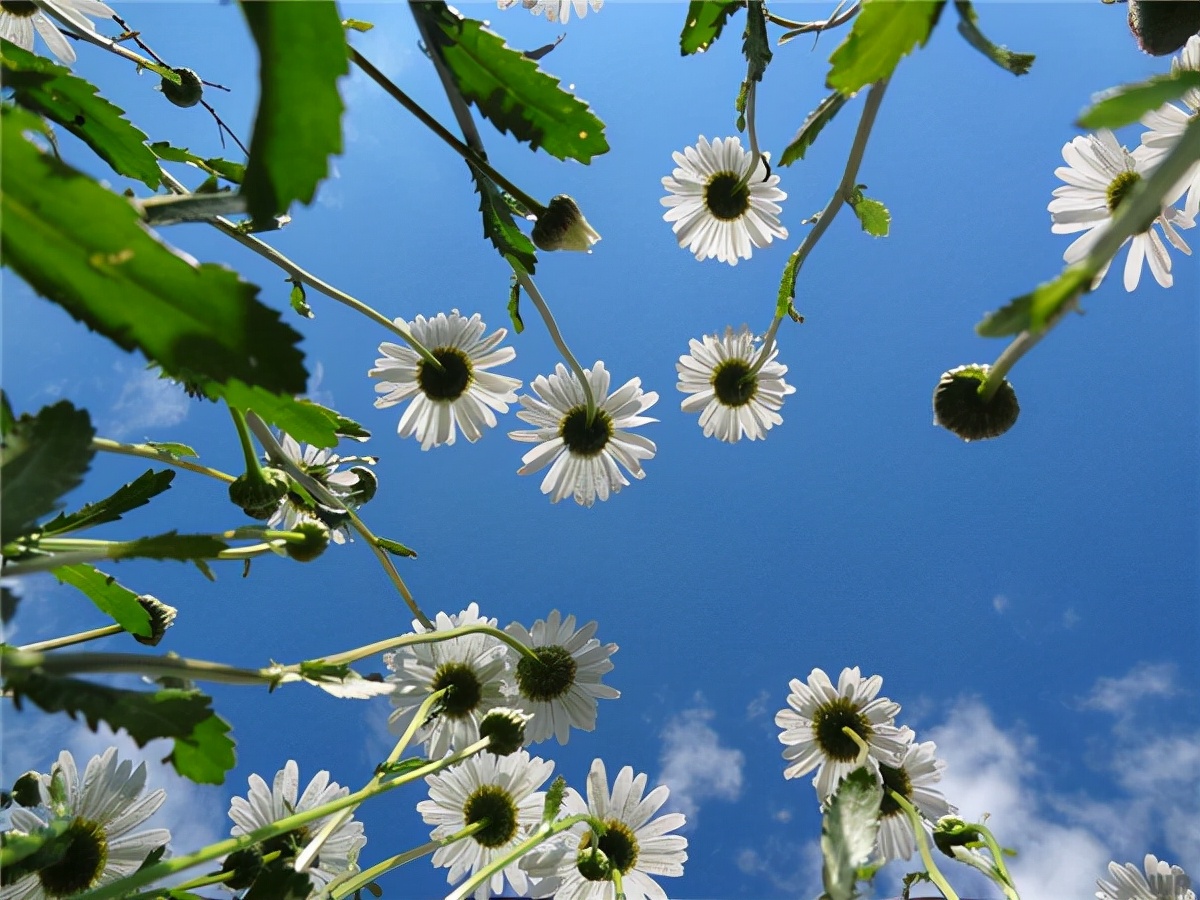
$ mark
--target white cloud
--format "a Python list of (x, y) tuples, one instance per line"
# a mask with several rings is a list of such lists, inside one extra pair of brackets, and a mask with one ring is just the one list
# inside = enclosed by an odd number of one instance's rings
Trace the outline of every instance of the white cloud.
[(701, 705), (684, 711), (670, 719), (662, 733), (663, 747), (660, 759), (662, 767), (658, 780), (670, 787), (672, 805), (688, 817), (690, 826), (694, 826), (702, 800), (713, 797), (729, 801), (736, 801), (741, 795), (745, 757), (740, 750), (721, 746), (720, 737), (708, 723), (715, 717), (712, 710)]
[(1140, 664), (1122, 677), (1099, 677), (1091, 692), (1081, 701), (1083, 708), (1104, 711), (1125, 719), (1137, 711), (1142, 701), (1152, 697), (1172, 697), (1178, 690), (1175, 681), (1175, 667), (1169, 664)]
[(160, 437), (149, 432), (179, 424), (187, 417), (191, 402), (178, 383), (159, 377), (157, 371), (139, 369), (127, 378), (104, 423), (105, 436), (121, 439), (131, 436), (138, 440)]
[(747, 720), (753, 720), (761, 717), (766, 714), (770, 700), (770, 693), (764, 689), (747, 705), (746, 714)]
[(996, 594), (992, 600), (992, 605), (994, 609), (998, 614), (1002, 614), (1008, 609), (1010, 602), (1007, 596), (1000, 594)]

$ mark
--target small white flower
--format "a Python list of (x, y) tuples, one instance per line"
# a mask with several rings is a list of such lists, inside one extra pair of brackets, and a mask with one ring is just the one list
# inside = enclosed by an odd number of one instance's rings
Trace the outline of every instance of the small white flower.
[[(448, 867), (447, 882), (454, 884), (475, 873), (514, 848), (540, 821), (545, 794), (537, 790), (552, 773), (554, 764), (520, 751), (501, 757), (483, 752), (441, 772), (425, 777), (431, 799), (417, 803), (417, 810), (427, 824), (436, 825), (430, 837), (435, 840), (449, 836), (486, 817), (488, 825), (466, 838), (436, 849), (432, 859), (434, 865)], [(525, 872), (515, 863), (496, 873), (476, 889), (474, 897), (479, 900), (503, 893), (505, 877), (517, 895), (525, 895), (529, 885)]]
[[(315, 775), (298, 799), (299, 779), (297, 762), (289, 759), (283, 769), (278, 772), (271, 788), (257, 773), (249, 776), (249, 791), (247, 797), (233, 797), (228, 814), (234, 823), (231, 833), (234, 837), (255, 831), (286, 817), (313, 809), (348, 795), (349, 789), (330, 781), (330, 773), (323, 769)], [(350, 817), (340, 824), (321, 846), (315, 862), (307, 871), (316, 887), (323, 886), (342, 873), (357, 868), (358, 853), (366, 842), (362, 823)], [(299, 852), (321, 829), (331, 816), (324, 816), (286, 835), (290, 842)]]
[[(359, 475), (348, 470), (340, 470), (341, 466), (349, 462), (376, 462), (372, 457), (342, 457), (328, 449), (306, 444), (302, 446), (291, 435), (283, 434), (280, 443), (281, 448), (290, 461), (320, 483), (353, 510), (360, 505), (353, 496), (355, 488), (359, 486)], [(268, 527), (283, 530), (293, 530), (303, 520), (320, 516), (298, 494), (288, 493), (268, 522)], [(331, 523), (330, 539), (335, 543), (343, 544), (350, 539), (347, 523)]]
[(877, 771), (880, 764), (899, 767), (913, 732), (895, 727), (893, 718), (900, 710), (899, 704), (877, 696), (883, 680), (878, 674), (863, 680), (858, 667), (842, 669), (836, 691), (823, 669), (813, 669), (805, 683), (795, 679), (790, 680), (789, 708), (776, 713), (775, 724), (783, 729), (778, 739), (786, 746), (782, 756), (792, 764), (784, 770), (785, 779), (798, 778), (817, 768), (813, 783), (821, 803), (829, 798), (839, 783), (856, 767), (860, 745), (842, 730), (848, 726), (869, 748), (866, 764)]
[(753, 247), (763, 248), (775, 238), (787, 238), (788, 231), (780, 222), (778, 202), (788, 196), (778, 188), (779, 176), (768, 173), (765, 154), (750, 174), (752, 154), (742, 148), (739, 137), (719, 138), (710, 143), (701, 135), (698, 144), (672, 155), (677, 166), (672, 175), (662, 178), (662, 184), (670, 193), (659, 202), (670, 209), (664, 214), (665, 221), (672, 222), (680, 246), (685, 247), (700, 260), (714, 257), (735, 266), (740, 258), (750, 259)]
[(571, 727), (587, 731), (595, 730), (597, 699), (616, 699), (620, 691), (601, 683), (601, 676), (614, 668), (610, 656), (618, 650), (616, 643), (602, 644), (594, 637), (598, 624), (593, 621), (576, 630), (574, 615), (562, 619), (558, 610), (553, 610), (545, 620), (537, 620), (530, 631), (516, 621), (505, 628), (506, 632), (535, 650), (541, 661), (541, 666), (526, 657), (514, 654), (519, 704), (534, 717), (526, 727), (526, 741), (541, 742), (554, 736), (560, 744), (567, 744)]
[(0, 36), (29, 51), (33, 50), (35, 29), (41, 36), (50, 50), (62, 63), (69, 65), (76, 60), (76, 55), (71, 45), (59, 30), (54, 14), (68, 22), (79, 31), (95, 33), (96, 27), (86, 16), (102, 16), (110, 19), (115, 12), (104, 3), (92, 0), (4, 0), (0, 4)]
[(723, 337), (715, 334), (689, 341), (690, 353), (680, 357), (676, 365), (679, 378), (677, 389), (688, 395), (681, 403), (682, 412), (689, 413), (700, 412), (699, 423), (705, 437), (715, 436), (723, 441), (736, 442), (744, 436), (751, 440), (763, 439), (771, 428), (784, 421), (779, 413), (784, 397), (796, 391), (782, 379), (788, 367), (775, 361), (779, 346), (773, 345), (767, 360), (757, 373), (749, 375), (760, 352), (760, 343), (744, 325), (738, 332), (728, 327)]
[[(1146, 114), (1140, 121), (1150, 130), (1142, 134), (1141, 146), (1133, 152), (1148, 172), (1156, 168), (1179, 140), (1185, 128), (1200, 112), (1200, 89), (1188, 89), (1180, 99), (1187, 108), (1187, 112), (1168, 102), (1158, 109)], [(1194, 219), (1200, 211), (1200, 160), (1188, 170), (1177, 186), (1174, 195), (1167, 198), (1173, 202), (1186, 192), (1185, 212)], [(1200, 34), (1190, 37), (1180, 55), (1172, 60), (1172, 74), (1187, 70), (1200, 72)]]
[[(572, 7), (579, 18), (585, 17), (588, 10), (589, 3), (593, 11), (597, 11), (603, 6), (603, 0), (520, 0), (522, 6), (536, 16), (544, 13), (549, 21), (566, 23), (569, 19)], [(518, 0), (496, 0), (499, 10), (507, 10), (516, 4)]]
[(497, 348), (508, 332), (504, 327), (483, 338), (486, 327), (478, 313), (466, 320), (456, 309), (448, 316), (443, 312), (429, 320), (419, 315), (410, 324), (397, 319), (397, 324), (406, 324), (416, 341), (428, 349), (443, 367), (441, 371), (421, 358), (413, 349), (386, 341), (378, 348), (383, 355), (368, 375), (385, 379), (375, 386), (376, 392), (385, 395), (374, 400), (376, 408), (385, 408), (408, 400), (412, 401), (400, 419), (397, 432), (402, 439), (415, 435), (423, 450), (455, 442), (459, 428), (470, 443), (478, 440), (486, 429), (497, 425), (495, 413), (507, 413), (508, 405), (516, 401), (515, 390), (521, 386), (520, 380), (486, 371), (516, 358), (512, 347)]
[(642, 392), (640, 378), (633, 378), (609, 396), (610, 375), (600, 360), (590, 369), (584, 370), (598, 407), (592, 422), (588, 424), (586, 398), (580, 381), (560, 362), (551, 376), (538, 376), (530, 385), (537, 397), (521, 396), (518, 418), (535, 426), (534, 430), (509, 432), (510, 439), (539, 445), (523, 455), (520, 476), (551, 466), (540, 488), (555, 503), (571, 495), (579, 505), (591, 507), (598, 498), (603, 501), (630, 483), (619, 470), (618, 463), (639, 481), (646, 476), (640, 462), (655, 456), (655, 443), (628, 430), (658, 420), (640, 415), (658, 400), (657, 392)]
[(62, 750), (48, 777), (43, 776), (42, 792), (45, 806), (31, 809), (16, 807), (10, 811), (12, 829), (29, 834), (52, 822), (66, 822), (71, 843), (62, 859), (0, 889), (1, 900), (46, 900), (73, 895), (135, 873), (151, 852), (169, 843), (169, 830), (159, 828), (130, 833), (157, 811), (166, 798), (162, 788), (143, 795), (147, 774), (144, 762), (135, 768), (130, 760), (118, 760), (115, 746), (90, 760), (81, 781), (72, 754)]
[[(1127, 194), (1143, 177), (1146, 164), (1117, 143), (1111, 131), (1101, 130), (1097, 134), (1077, 137), (1063, 147), (1062, 156), (1069, 166), (1056, 169), (1055, 174), (1067, 184), (1052, 191), (1054, 198), (1047, 207), (1052, 217), (1052, 232), (1059, 234), (1085, 232), (1066, 249), (1064, 259), (1069, 265), (1083, 261), (1109, 226), (1117, 208)], [(1124, 286), (1127, 291), (1133, 291), (1139, 283), (1143, 260), (1148, 260), (1151, 272), (1160, 286), (1169, 287), (1173, 283), (1170, 257), (1154, 225), (1158, 225), (1170, 243), (1182, 252), (1190, 255), (1190, 249), (1176, 231), (1176, 226), (1189, 229), (1194, 223), (1191, 216), (1164, 203), (1160, 213), (1146, 230), (1132, 237), (1124, 271)], [(1097, 284), (1107, 272), (1107, 264), (1096, 277)]]
[(1161, 861), (1151, 854), (1147, 854), (1144, 860), (1145, 875), (1132, 863), (1120, 865), (1114, 861), (1109, 863), (1109, 874), (1113, 880), (1109, 883), (1100, 878), (1096, 884), (1100, 889), (1095, 896), (1100, 900), (1195, 900), (1195, 894), (1190, 888), (1190, 879), (1181, 867)]
[(683, 814), (673, 813), (653, 818), (669, 796), (669, 789), (662, 784), (643, 797), (648, 779), (644, 773), (634, 777), (632, 767), (622, 767), (609, 793), (604, 762), (596, 758), (587, 778), (587, 803), (574, 788), (566, 791), (561, 812), (566, 816), (587, 813), (602, 821), (608, 830), (596, 841), (592, 831), (583, 825), (528, 853), (520, 865), (537, 881), (531, 896), (570, 900), (616, 900), (616, 891), (611, 869), (620, 871), (626, 900), (666, 900), (666, 893), (651, 876), (681, 877), (687, 857), (687, 838), (672, 833), (687, 822)]
[[(879, 767), (884, 790), (893, 790), (914, 805), (927, 819), (935, 822), (943, 816), (957, 814), (956, 810), (933, 785), (940, 781), (946, 763), (936, 758), (936, 744), (931, 741), (907, 746), (901, 766), (895, 767), (882, 763)], [(902, 808), (886, 792), (882, 802), (882, 814), (876, 844), (885, 860), (909, 859), (915, 849), (915, 837), (910, 821)]]
[[(384, 655), (384, 662), (393, 673), (386, 678), (396, 686), (390, 700), (396, 708), (388, 721), (394, 733), (403, 733), (420, 705), (430, 694), (447, 687), (453, 688), (443, 698), (440, 713), (421, 727), (417, 734), (418, 741), (427, 743), (430, 758), (439, 759), (452, 749), (462, 749), (479, 739), (479, 725), (483, 716), (493, 708), (510, 705), (509, 650), (499, 639), (483, 634), (470, 634), (436, 642), (407, 645)], [(472, 603), (456, 617), (440, 612), (436, 615), (433, 632), (442, 632), (472, 624), (496, 625), (498, 620), (480, 618), (478, 604)], [(414, 620), (413, 627), (418, 634), (429, 630)]]

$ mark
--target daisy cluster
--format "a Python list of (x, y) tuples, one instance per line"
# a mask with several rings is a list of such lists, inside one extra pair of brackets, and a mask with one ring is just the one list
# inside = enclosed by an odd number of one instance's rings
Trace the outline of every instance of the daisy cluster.
[[(1140, 122), (1145, 126), (1140, 145), (1130, 152), (1109, 130), (1075, 138), (1063, 147), (1062, 154), (1067, 166), (1056, 169), (1055, 174), (1066, 184), (1054, 190), (1048, 209), (1052, 219), (1052, 232), (1062, 234), (1081, 233), (1063, 253), (1067, 264), (1080, 263), (1092, 250), (1132, 188), (1154, 171), (1177, 143), (1190, 120), (1200, 113), (1200, 90), (1190, 89), (1181, 98), (1186, 110), (1169, 102), (1145, 115)], [(1191, 250), (1178, 231), (1192, 228), (1200, 208), (1200, 162), (1195, 163), (1165, 198), (1158, 214), (1144, 229), (1125, 241), (1129, 246), (1122, 280), (1126, 291), (1134, 291), (1140, 282), (1143, 263), (1147, 263), (1156, 282), (1163, 287), (1172, 286), (1171, 260), (1166, 243), (1188, 256)], [(1200, 70), (1200, 34), (1190, 37), (1180, 55), (1172, 60), (1172, 71)], [(1097, 284), (1107, 274), (1107, 263), (1096, 278)], [(1183, 207), (1173, 205), (1183, 199)]]

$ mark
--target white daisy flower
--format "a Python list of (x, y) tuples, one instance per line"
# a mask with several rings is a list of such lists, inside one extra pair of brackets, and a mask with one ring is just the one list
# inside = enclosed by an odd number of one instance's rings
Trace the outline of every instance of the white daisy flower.
[(670, 833), (685, 825), (685, 816), (677, 812), (653, 818), (669, 796), (669, 789), (662, 784), (643, 797), (648, 778), (644, 773), (634, 777), (632, 767), (622, 767), (609, 793), (604, 762), (596, 758), (587, 778), (587, 803), (575, 789), (567, 789), (562, 808), (563, 815), (588, 813), (604, 822), (607, 832), (596, 841), (590, 828), (578, 833), (573, 831), (528, 853), (520, 864), (537, 883), (531, 896), (564, 900), (616, 900), (612, 869), (620, 871), (626, 900), (667, 900), (663, 889), (651, 876), (681, 877), (687, 856), (687, 838)]
[(870, 747), (866, 764), (877, 771), (880, 763), (896, 767), (901, 765), (912, 734), (911, 730), (895, 728), (894, 717), (900, 710), (900, 705), (878, 695), (883, 680), (877, 674), (863, 680), (858, 667), (842, 669), (836, 691), (823, 669), (812, 669), (806, 684), (796, 679), (790, 680), (789, 708), (776, 713), (775, 724), (783, 729), (778, 739), (786, 746), (782, 756), (792, 764), (784, 770), (784, 778), (798, 778), (817, 768), (813, 783), (821, 803), (829, 798), (839, 784), (857, 765), (859, 745), (842, 730), (848, 726)]
[(610, 375), (600, 360), (590, 369), (584, 370), (598, 407), (591, 425), (587, 423), (586, 398), (580, 381), (560, 362), (551, 376), (538, 376), (530, 385), (537, 397), (521, 396), (518, 418), (535, 426), (534, 430), (509, 432), (510, 439), (539, 445), (522, 456), (521, 476), (551, 466), (540, 487), (556, 503), (571, 495), (579, 505), (591, 507), (597, 498), (603, 501), (630, 483), (619, 470), (618, 463), (638, 480), (646, 477), (640, 461), (652, 458), (656, 451), (655, 443), (628, 430), (658, 420), (640, 415), (658, 400), (657, 392), (642, 392), (640, 378), (633, 378), (609, 396)]
[(745, 436), (750, 440), (764, 439), (768, 430), (784, 421), (779, 413), (784, 397), (796, 391), (782, 379), (788, 367), (775, 361), (779, 346), (773, 346), (766, 362), (755, 375), (750, 374), (760, 351), (760, 341), (744, 326), (738, 332), (728, 327), (723, 337), (715, 334), (689, 341), (690, 353), (680, 357), (676, 365), (679, 378), (677, 389), (688, 395), (681, 403), (682, 412), (689, 413), (700, 412), (699, 423), (705, 437), (715, 436), (721, 440), (733, 443)]
[[(434, 865), (448, 867), (447, 882), (454, 884), (474, 874), (496, 859), (508, 853), (540, 823), (545, 794), (537, 790), (553, 772), (554, 762), (531, 757), (523, 750), (501, 757), (483, 752), (441, 772), (426, 777), (430, 798), (416, 805), (426, 824), (436, 825), (430, 839), (445, 838), (485, 818), (489, 823), (471, 836), (436, 849), (432, 859)], [(499, 871), (475, 890), (474, 898), (481, 900), (503, 892), (506, 878), (516, 894), (524, 896), (529, 886), (526, 873), (515, 863)]]
[(166, 798), (162, 788), (143, 794), (147, 773), (144, 762), (135, 768), (130, 760), (118, 760), (116, 747), (112, 747), (89, 761), (81, 781), (72, 754), (64, 750), (41, 786), (45, 806), (29, 809), (15, 806), (10, 813), (12, 829), (29, 834), (54, 821), (68, 822), (69, 845), (63, 858), (0, 889), (1, 900), (43, 900), (70, 896), (117, 880), (136, 872), (150, 853), (170, 842), (170, 831), (161, 828), (132, 832), (157, 811)]
[[(306, 444), (302, 445), (289, 435), (283, 434), (280, 443), (281, 449), (291, 462), (319, 482), (352, 509), (357, 509), (362, 501), (360, 475), (340, 468), (351, 462), (376, 462), (373, 457), (342, 457), (331, 450)], [(319, 511), (312, 509), (304, 498), (294, 493), (288, 493), (268, 521), (268, 527), (283, 530), (292, 530), (304, 520), (320, 516)], [(343, 544), (350, 540), (349, 528), (345, 521), (325, 523), (330, 525), (330, 538), (334, 543)]]
[(440, 371), (426, 362), (411, 348), (386, 341), (378, 348), (383, 355), (368, 375), (385, 379), (376, 385), (376, 408), (385, 408), (407, 400), (412, 401), (400, 419), (397, 432), (402, 439), (415, 435), (423, 450), (455, 442), (458, 428), (470, 443), (479, 440), (485, 429), (497, 425), (495, 413), (506, 413), (510, 404), (516, 401), (515, 390), (521, 386), (520, 380), (486, 371), (516, 358), (512, 347), (497, 348), (508, 332), (503, 327), (484, 338), (486, 327), (478, 313), (467, 319), (454, 309), (449, 316), (441, 312), (431, 320), (419, 315), (410, 324), (398, 319), (421, 345), (425, 346), (443, 367)]
[[(1059, 234), (1085, 232), (1066, 249), (1064, 260), (1071, 265), (1085, 258), (1109, 225), (1117, 208), (1132, 187), (1143, 178), (1145, 164), (1118, 143), (1111, 131), (1101, 130), (1097, 134), (1077, 137), (1063, 147), (1062, 155), (1069, 166), (1056, 168), (1055, 175), (1067, 183), (1053, 191), (1054, 198), (1047, 207), (1052, 217), (1052, 232)], [(1190, 249), (1176, 231), (1176, 227), (1189, 228), (1194, 224), (1192, 217), (1164, 203), (1160, 213), (1144, 231), (1132, 237), (1124, 271), (1124, 286), (1127, 291), (1133, 291), (1139, 283), (1143, 260), (1148, 260), (1151, 272), (1160, 286), (1169, 287), (1173, 283), (1170, 258), (1161, 238), (1153, 226), (1157, 224), (1170, 243), (1182, 252), (1190, 255)], [(1107, 272), (1107, 264), (1096, 278), (1097, 285)]]
[(76, 60), (76, 55), (71, 45), (59, 29), (53, 14), (66, 21), (80, 31), (95, 33), (96, 27), (87, 16), (113, 17), (114, 11), (104, 3), (93, 0), (1, 0), (0, 5), (0, 36), (25, 49), (32, 52), (34, 44), (34, 31), (40, 34), (49, 49), (62, 63), (69, 65)]
[[(597, 11), (603, 6), (603, 0), (520, 0), (522, 6), (536, 16), (544, 13), (548, 21), (565, 23), (569, 20), (572, 7), (579, 18), (585, 17), (590, 4), (592, 11)], [(518, 0), (498, 0), (497, 5), (500, 10), (506, 10), (517, 4)]]
[(530, 631), (515, 621), (504, 630), (535, 651), (541, 661), (541, 666), (526, 657), (516, 655), (516, 682), (522, 708), (534, 717), (526, 726), (526, 741), (534, 743), (544, 741), (553, 735), (560, 744), (567, 744), (571, 727), (587, 731), (595, 730), (597, 699), (614, 699), (620, 696), (619, 691), (601, 683), (601, 676), (613, 669), (610, 657), (619, 648), (613, 643), (602, 645), (594, 636), (598, 625), (594, 620), (576, 630), (574, 615), (562, 619), (558, 611), (554, 609), (545, 620), (537, 620)]
[(685, 247), (700, 260), (714, 257), (735, 266), (739, 258), (750, 259), (753, 247), (764, 248), (775, 238), (785, 239), (789, 234), (778, 218), (782, 208), (777, 203), (788, 196), (778, 188), (779, 176), (768, 173), (765, 154), (750, 173), (752, 153), (743, 149), (739, 137), (719, 138), (710, 143), (701, 135), (698, 144), (672, 155), (677, 167), (670, 176), (662, 178), (662, 184), (670, 193), (659, 202), (669, 209), (662, 218), (672, 223), (680, 246)]
[[(1156, 168), (1179, 140), (1185, 128), (1200, 111), (1200, 89), (1188, 89), (1180, 99), (1187, 108), (1187, 113), (1170, 102), (1145, 115), (1140, 122), (1150, 130), (1142, 134), (1141, 145), (1134, 153), (1148, 171)], [(1198, 161), (1179, 182), (1173, 196), (1166, 198), (1173, 202), (1186, 192), (1185, 212), (1194, 219), (1200, 210), (1200, 161)], [(1187, 42), (1179, 57), (1172, 59), (1172, 74), (1187, 70), (1200, 71), (1200, 35), (1193, 35)]]
[(1190, 888), (1190, 879), (1181, 867), (1160, 860), (1148, 853), (1144, 860), (1145, 875), (1132, 863), (1121, 864), (1110, 862), (1108, 868), (1112, 881), (1097, 880), (1097, 885), (1100, 889), (1095, 896), (1100, 900), (1195, 900), (1196, 895)]
[[(314, 776), (298, 799), (299, 781), (298, 766), (294, 760), (288, 760), (283, 769), (278, 772), (271, 788), (257, 773), (249, 776), (249, 791), (247, 797), (233, 797), (228, 814), (234, 823), (231, 833), (234, 837), (253, 832), (286, 817), (313, 809), (348, 795), (349, 789), (330, 781), (330, 773), (323, 769)], [(366, 842), (362, 823), (350, 817), (340, 824), (322, 845), (316, 859), (307, 871), (315, 887), (322, 887), (344, 872), (357, 870), (358, 853)], [(264, 844), (265, 851), (292, 847), (299, 853), (331, 818), (326, 816)]]
[(948, 803), (940, 792), (933, 787), (940, 779), (946, 763), (936, 758), (936, 744), (930, 741), (918, 744), (913, 743), (906, 748), (901, 766), (894, 767), (881, 763), (879, 767), (885, 793), (882, 801), (880, 827), (877, 838), (877, 847), (885, 860), (909, 859), (915, 849), (915, 837), (910, 821), (904, 811), (886, 791), (893, 790), (911, 803), (929, 820), (935, 822), (944, 816), (957, 814), (957, 809)]
[[(443, 697), (440, 712), (417, 731), (417, 740), (426, 743), (429, 757), (438, 760), (452, 749), (462, 749), (479, 739), (479, 723), (492, 708), (510, 705), (509, 649), (498, 639), (484, 634), (470, 634), (438, 642), (407, 645), (384, 655), (384, 662), (393, 673), (386, 678), (396, 686), (390, 700), (397, 709), (391, 714), (389, 725), (394, 733), (403, 733), (422, 702), (435, 691), (448, 687), (454, 688)], [(434, 631), (441, 632), (472, 624), (484, 624), (495, 627), (498, 620), (481, 618), (477, 603), (473, 603), (455, 617), (439, 611), (434, 621)], [(419, 634), (428, 630), (415, 620), (412, 627)]]

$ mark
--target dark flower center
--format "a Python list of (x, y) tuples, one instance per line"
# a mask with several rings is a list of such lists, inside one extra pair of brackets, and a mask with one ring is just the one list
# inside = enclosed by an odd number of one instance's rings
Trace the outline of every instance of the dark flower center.
[[(306, 827), (302, 826), (262, 842), (262, 851), (263, 855), (278, 851), (288, 858), (296, 856), (311, 840), (313, 836)], [(288, 815), (292, 815), (297, 811), (285, 802), (285, 807)]]
[(67, 897), (81, 892), (93, 886), (104, 871), (107, 860), (108, 846), (104, 830), (100, 824), (81, 818), (76, 818), (69, 825), (65, 836), (69, 842), (59, 860), (39, 870), (38, 877), (46, 896), (53, 898)]
[(23, 18), (28, 18), (33, 16), (38, 10), (37, 5), (30, 0), (0, 0), (0, 10), (6, 13)]
[(907, 800), (911, 800), (913, 791), (912, 782), (907, 772), (902, 768), (894, 768), (880, 763), (880, 771), (884, 788), (884, 793), (881, 805), (881, 816), (886, 817), (902, 812), (900, 805), (892, 797), (890, 791), (894, 791)]
[[(610, 869), (616, 869), (624, 876), (636, 865), (639, 853), (638, 842), (632, 830), (623, 822), (610, 818), (604, 822), (607, 829), (596, 845), (603, 857), (594, 856), (591, 850), (595, 835), (589, 831), (581, 841), (576, 865), (583, 877), (593, 881), (608, 880)], [(601, 863), (601, 860), (607, 861), (607, 865)]]
[(522, 655), (517, 667), (517, 682), (522, 695), (528, 699), (536, 701), (550, 701), (564, 695), (574, 683), (577, 670), (576, 661), (566, 649), (558, 645), (532, 648), (537, 660)]
[(468, 798), (463, 810), (465, 823), (469, 825), (486, 819), (486, 825), (472, 836), (478, 844), (488, 848), (501, 847), (515, 836), (518, 826), (518, 811), (509, 794), (501, 787), (489, 784), (477, 788)]
[(748, 403), (756, 396), (758, 388), (757, 377), (747, 378), (752, 368), (745, 360), (731, 359), (722, 362), (716, 367), (710, 380), (718, 401), (726, 407), (739, 407)]
[(588, 425), (586, 406), (579, 406), (568, 412), (561, 422), (559, 433), (569, 451), (576, 456), (591, 457), (602, 451), (613, 435), (612, 419), (604, 409), (597, 409), (592, 423)]
[(721, 172), (712, 176), (705, 187), (704, 200), (706, 208), (718, 219), (728, 221), (736, 220), (742, 217), (750, 207), (750, 190), (748, 184), (744, 183), (739, 175), (731, 172)]
[(873, 732), (869, 721), (849, 699), (840, 697), (835, 700), (821, 705), (814, 713), (812, 726), (816, 742), (827, 757), (840, 762), (849, 762), (855, 760), (860, 752), (859, 745), (842, 730), (847, 727), (865, 741)]
[(1134, 187), (1141, 179), (1140, 173), (1132, 171), (1122, 171), (1109, 185), (1106, 192), (1106, 205), (1111, 214), (1115, 212)]
[(443, 663), (436, 671), (431, 686), (432, 692), (446, 688), (451, 689), (442, 697), (443, 714), (452, 719), (460, 719), (465, 717), (478, 706), (482, 698), (483, 688), (474, 670), (460, 662)]
[(435, 348), (430, 353), (442, 366), (441, 371), (423, 360), (418, 364), (417, 379), (419, 387), (426, 396), (435, 401), (452, 401), (462, 396), (472, 382), (472, 367), (469, 359), (459, 348)]

